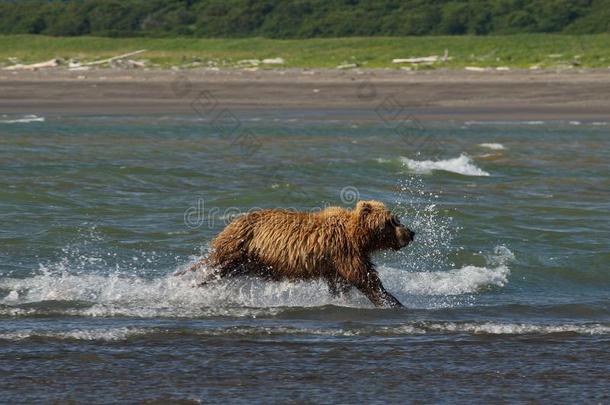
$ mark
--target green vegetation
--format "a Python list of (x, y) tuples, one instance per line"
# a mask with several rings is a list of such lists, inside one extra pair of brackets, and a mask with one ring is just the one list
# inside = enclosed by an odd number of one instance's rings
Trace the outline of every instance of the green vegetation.
[(561, 33), (582, 34), (610, 32), (610, 0), (20, 0), (0, 0), (0, 34), (40, 34), (58, 36), (78, 36), (82, 35), (122, 37), (133, 36), (173, 37), (178, 36), (221, 38), (261, 37), (274, 38), (359, 37), (366, 36), (478, 35), (528, 33)]
[[(440, 61), (431, 66), (422, 66), (416, 68), (462, 68), (466, 66), (493, 67), (505, 66), (527, 68), (536, 65), (543, 67), (567, 67), (572, 66), (609, 68), (610, 64), (610, 34), (603, 34), (576, 36), (552, 34), (524, 34), (507, 36), (482, 36), (388, 37), (292, 40), (278, 40), (261, 38), (233, 39), (146, 38), (53, 37), (30, 35), (0, 36), (0, 64), (10, 65), (9, 58), (16, 58), (23, 63), (41, 62), (52, 58), (75, 59), (86, 61), (101, 59), (141, 49), (148, 51), (133, 58), (148, 60), (150, 66), (168, 67), (173, 66), (187, 67), (191, 66), (246, 67), (238, 61), (247, 59), (282, 58), (286, 61), (281, 67), (321, 68), (334, 68), (342, 64), (355, 64), (361, 67), (370, 68), (411, 66), (407, 64), (393, 64), (391, 59), (436, 55), (442, 55), (447, 48), (450, 59), (444, 62)], [(280, 67), (276, 64), (267, 67)]]

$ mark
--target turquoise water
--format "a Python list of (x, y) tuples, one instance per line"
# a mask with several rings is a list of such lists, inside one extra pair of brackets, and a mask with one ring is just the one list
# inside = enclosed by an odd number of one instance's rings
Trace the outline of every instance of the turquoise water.
[[(610, 123), (524, 122), (420, 123), (400, 133), (363, 111), (270, 112), (237, 111), (247, 132), (222, 132), (197, 116), (69, 117), (0, 116), (0, 361), (2, 402), (111, 401), (260, 402), (461, 402), (518, 401), (609, 401), (610, 344), (610, 164)], [(196, 276), (171, 276), (205, 255), (208, 243), (234, 215), (256, 208), (279, 207), (312, 210), (331, 205), (353, 206), (358, 198), (382, 200), (417, 234), (415, 242), (403, 251), (381, 254), (375, 258), (384, 286), (406, 305), (406, 310), (375, 309), (357, 291), (334, 299), (323, 282), (273, 283), (244, 278), (195, 289)]]

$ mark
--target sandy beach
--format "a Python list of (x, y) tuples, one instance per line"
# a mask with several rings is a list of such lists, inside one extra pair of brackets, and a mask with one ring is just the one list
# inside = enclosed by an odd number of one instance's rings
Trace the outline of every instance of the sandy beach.
[(194, 114), (193, 102), (210, 94), (220, 106), (238, 109), (354, 109), (373, 110), (386, 102), (388, 108), (399, 105), (421, 120), (559, 120), (604, 121), (610, 118), (610, 70), (522, 71), (494, 71), (478, 72), (441, 70), (412, 72), (392, 70), (219, 70), (190, 70), (186, 71), (105, 69), (87, 71), (45, 70), (21, 72), (0, 71), (0, 114), (58, 114), (62, 115), (117, 114)]

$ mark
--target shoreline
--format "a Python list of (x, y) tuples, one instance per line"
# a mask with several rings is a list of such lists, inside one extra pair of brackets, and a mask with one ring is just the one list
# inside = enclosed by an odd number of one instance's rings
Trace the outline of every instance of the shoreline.
[(46, 69), (37, 71), (0, 71), (0, 114), (85, 115), (126, 115), (169, 114), (196, 115), (193, 103), (213, 103), (220, 107), (248, 110), (356, 110), (373, 111), (378, 108), (401, 109), (421, 120), (433, 121), (508, 120), (610, 121), (610, 70), (601, 69), (553, 71), (549, 70), (524, 70), (473, 72), (460, 70), (440, 70), (409, 72), (398, 70), (373, 69), (369, 70), (294, 69), (249, 71), (245, 70), (144, 70), (102, 69), (83, 71), (69, 71), (57, 69)]

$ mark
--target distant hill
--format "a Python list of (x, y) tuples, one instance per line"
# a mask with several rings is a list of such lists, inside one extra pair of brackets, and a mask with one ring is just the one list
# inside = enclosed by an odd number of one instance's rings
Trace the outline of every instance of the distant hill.
[(610, 32), (610, 0), (78, 0), (0, 0), (0, 34), (41, 34), (59, 36), (146, 36), (239, 37), (300, 38), (364, 36), (479, 35), (545, 32), (578, 34)]

